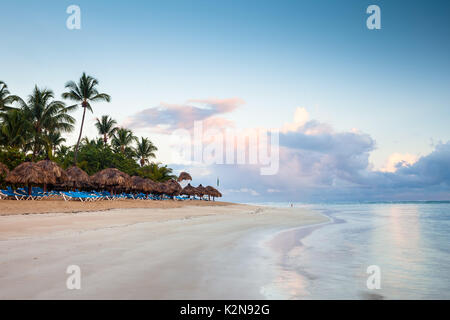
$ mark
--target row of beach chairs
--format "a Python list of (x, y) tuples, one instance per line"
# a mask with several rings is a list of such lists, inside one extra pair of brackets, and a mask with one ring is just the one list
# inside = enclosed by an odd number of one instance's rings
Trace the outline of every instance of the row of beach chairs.
[[(91, 191), (89, 192), (76, 190), (74, 191), (58, 191), (44, 192), (40, 187), (33, 187), (30, 196), (25, 188), (21, 188), (14, 190), (9, 186), (6, 190), (0, 190), (0, 198), (5, 198), (20, 200), (40, 200), (52, 197), (61, 196), (66, 201), (74, 200), (75, 201), (88, 202), (104, 200), (120, 200), (124, 199), (147, 200), (167, 200), (172, 199), (165, 195), (160, 196), (158, 195), (147, 195), (143, 193), (135, 193), (137, 194), (128, 193), (112, 194), (106, 191), (99, 192), (97, 191)], [(185, 196), (175, 196), (174, 200), (186, 200), (189, 198)]]
[(53, 191), (49, 192), (44, 192), (41, 188), (37, 187), (33, 187), (32, 190), (31, 194), (28, 194), (28, 191), (24, 188), (19, 188), (15, 190), (14, 190), (10, 187), (6, 187), (8, 188), (4, 190), (0, 190), (0, 198), (12, 198), (18, 200), (41, 200), (47, 198), (58, 196), (58, 192)]

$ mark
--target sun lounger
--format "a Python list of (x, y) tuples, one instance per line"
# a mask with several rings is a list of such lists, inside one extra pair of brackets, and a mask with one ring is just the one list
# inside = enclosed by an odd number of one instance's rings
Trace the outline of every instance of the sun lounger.
[(17, 200), (23, 200), (27, 197), (26, 196), (13, 192), (15, 191), (5, 190), (0, 190), (1, 194), (8, 198), (13, 198)]

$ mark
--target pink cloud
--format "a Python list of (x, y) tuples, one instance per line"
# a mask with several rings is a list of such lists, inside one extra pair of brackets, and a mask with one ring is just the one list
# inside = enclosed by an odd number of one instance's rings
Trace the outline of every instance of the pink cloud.
[(228, 99), (192, 99), (183, 104), (174, 104), (162, 103), (158, 106), (145, 109), (130, 117), (124, 121), (124, 125), (132, 129), (146, 128), (164, 133), (170, 133), (174, 130), (179, 129), (183, 129), (192, 130), (195, 121), (203, 121), (207, 124), (221, 128), (233, 126), (233, 122), (218, 116), (232, 112), (246, 102), (239, 98), (230, 98)]

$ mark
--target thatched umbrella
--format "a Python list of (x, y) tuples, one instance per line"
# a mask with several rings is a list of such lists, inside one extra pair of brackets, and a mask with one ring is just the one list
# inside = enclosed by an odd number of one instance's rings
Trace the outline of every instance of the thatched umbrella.
[(2, 163), (0, 163), (0, 178), (5, 177), (8, 175), (9, 171), (8, 167)]
[(207, 186), (206, 189), (211, 197), (213, 197), (213, 202), (214, 200), (214, 198), (218, 198), (222, 197), (222, 195), (216, 188), (209, 186)]
[[(43, 173), (47, 175), (49, 181), (48, 184), (54, 184), (61, 183), (65, 182), (67, 178), (67, 174), (66, 173), (59, 165), (54, 162), (50, 160), (43, 160), (36, 163), (36, 166), (42, 169)], [(46, 192), (47, 187), (47, 183), (44, 183), (44, 192)]]
[(211, 186), (209, 186), (205, 187), (205, 188), (207, 192), (208, 198), (209, 200), (211, 196), (213, 197), (213, 201), (214, 201), (214, 197), (218, 197), (220, 193), (219, 192), (218, 190)]
[(208, 194), (207, 190), (201, 185), (203, 184), (200, 184), (196, 189), (197, 193), (200, 197), (204, 197), (203, 196)]
[(165, 182), (165, 183), (168, 187), (170, 191), (169, 195), (173, 196), (171, 197), (179, 195), (182, 190), (182, 188), (178, 182), (172, 179)]
[(49, 176), (43, 172), (42, 168), (35, 163), (31, 162), (24, 162), (18, 166), (8, 174), (5, 180), (10, 183), (15, 184), (22, 184), (28, 186), (28, 194), (31, 195), (31, 185), (39, 185), (43, 184), (56, 183), (56, 178)]
[(144, 179), (144, 182), (145, 192), (150, 193), (159, 193), (159, 188), (158, 183), (150, 179)]
[(156, 187), (157, 193), (161, 194), (170, 194), (171, 191), (169, 185), (163, 182), (156, 182)]
[(187, 180), (192, 181), (192, 178), (190, 174), (186, 172), (181, 172), (177, 180), (179, 182), (184, 181), (182, 180)]
[(145, 191), (146, 185), (145, 179), (139, 176), (132, 176), (131, 179), (131, 188), (136, 191)]
[(65, 171), (67, 176), (66, 180), (65, 185), (72, 187), (80, 188), (83, 187), (90, 185), (90, 178), (88, 174), (84, 171), (76, 166), (71, 167)]
[(101, 187), (110, 187), (112, 192), (113, 187), (129, 188), (132, 185), (130, 176), (128, 174), (124, 173), (119, 170), (115, 168), (107, 168), (91, 176), (91, 182)]
[(190, 185), (190, 183), (185, 187), (184, 187), (180, 193), (182, 195), (188, 195), (189, 197), (194, 196), (197, 194), (196, 188)]

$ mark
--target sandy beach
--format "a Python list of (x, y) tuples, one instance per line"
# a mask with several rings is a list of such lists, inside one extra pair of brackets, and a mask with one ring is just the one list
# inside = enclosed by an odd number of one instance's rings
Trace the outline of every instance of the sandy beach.
[(88, 212), (115, 209), (146, 208), (177, 208), (187, 206), (217, 206), (232, 205), (232, 203), (217, 201), (179, 201), (165, 200), (161, 201), (155, 200), (150, 201), (144, 200), (137, 200), (127, 199), (115, 201), (99, 201), (91, 202), (65, 201), (62, 199), (54, 199), (34, 201), (24, 201), (8, 200), (0, 201), (0, 216), (4, 215), (54, 213), (65, 213)]
[[(285, 229), (325, 222), (327, 218), (314, 212), (297, 208), (273, 208), (242, 205), (231, 205), (217, 202), (213, 205), (186, 205), (175, 203), (179, 207), (123, 208), (101, 211), (70, 213), (17, 214), (0, 216), (0, 299), (250, 299), (273, 298), (265, 289), (276, 276), (276, 255), (264, 245), (272, 235)], [(81, 270), (81, 290), (68, 290), (66, 286), (68, 275), (66, 271), (69, 265), (78, 265)], [(37, 206), (46, 203), (33, 201)]]

